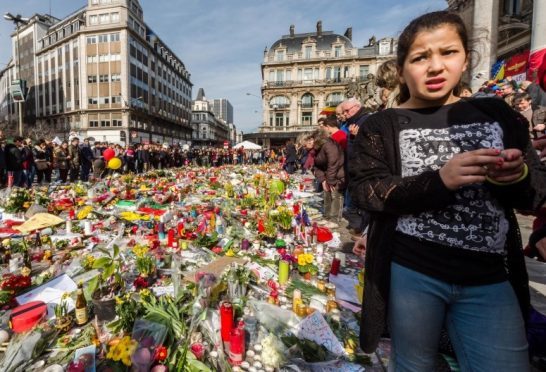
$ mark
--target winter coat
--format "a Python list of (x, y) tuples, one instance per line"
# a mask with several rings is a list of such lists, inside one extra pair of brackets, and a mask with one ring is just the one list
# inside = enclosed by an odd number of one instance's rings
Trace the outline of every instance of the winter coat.
[(69, 162), (67, 158), (68, 156), (68, 149), (64, 150), (63, 148), (59, 147), (57, 148), (56, 148), (54, 153), (55, 163), (57, 168), (63, 170), (65, 170), (69, 168)]
[(331, 186), (335, 186), (339, 190), (344, 190), (346, 187), (346, 182), (344, 166), (344, 152), (338, 143), (331, 138), (327, 138), (323, 144), (317, 144), (317, 153), (314, 159), (314, 164), (315, 168), (314, 172), (318, 182), (326, 181)]
[(7, 144), (5, 148), (6, 168), (7, 171), (23, 171), (23, 158), (21, 150), (14, 144)]

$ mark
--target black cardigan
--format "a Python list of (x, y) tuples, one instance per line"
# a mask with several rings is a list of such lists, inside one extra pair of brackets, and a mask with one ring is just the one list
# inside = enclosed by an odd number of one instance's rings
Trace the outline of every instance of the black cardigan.
[[(386, 329), (392, 250), (392, 240), (399, 215), (414, 214), (428, 210), (441, 209), (454, 201), (454, 193), (446, 188), (437, 171), (428, 171), (416, 176), (402, 178), (399, 139), (400, 126), (395, 109), (388, 109), (369, 117), (361, 127), (354, 144), (353, 153), (349, 166), (350, 191), (352, 199), (358, 207), (369, 212), (371, 217), (365, 266), (365, 281), (360, 340), (362, 349), (366, 352), (372, 352), (376, 349), (380, 336)], [(529, 141), (527, 121), (501, 100), (493, 98), (481, 98), (467, 101), (500, 123), (504, 133), (503, 140), (505, 148), (517, 148), (523, 151), (529, 170), (529, 177), (517, 184), (509, 186), (495, 186), (488, 184), (493, 195), (500, 200), (505, 209), (510, 226), (506, 242), (507, 254), (506, 260), (508, 277), (515, 290), (525, 318), (529, 304), (528, 280), (522, 250), (520, 232), (513, 209), (536, 210), (544, 202), (546, 189), (546, 169), (537, 156)]]

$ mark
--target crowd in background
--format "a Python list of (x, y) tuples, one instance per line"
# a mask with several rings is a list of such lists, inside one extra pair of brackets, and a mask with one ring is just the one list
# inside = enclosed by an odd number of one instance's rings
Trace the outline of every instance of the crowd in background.
[(207, 166), (218, 166), (230, 164), (261, 164), (278, 160), (279, 154), (269, 149), (252, 150), (242, 147), (237, 149), (231, 148), (226, 149), (213, 147), (191, 148), (165, 144), (137, 144), (124, 146), (105, 142), (96, 142), (88, 138), (81, 141), (76, 136), (67, 141), (44, 139), (34, 141), (29, 138), (16, 137), (8, 142), (0, 132), (0, 184), (5, 186), (9, 183), (14, 186), (31, 188), (34, 184), (57, 182), (63, 183), (103, 178), (110, 171), (103, 155), (106, 149), (112, 149), (115, 157), (121, 160), (121, 167), (115, 171), (123, 173), (140, 173), (156, 169), (163, 169), (188, 165)]

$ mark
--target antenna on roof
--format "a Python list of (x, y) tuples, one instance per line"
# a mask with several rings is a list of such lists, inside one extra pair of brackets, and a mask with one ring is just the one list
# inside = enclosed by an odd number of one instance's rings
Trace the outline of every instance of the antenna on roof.
[(49, 0), (49, 15), (52, 15), (52, 0)]

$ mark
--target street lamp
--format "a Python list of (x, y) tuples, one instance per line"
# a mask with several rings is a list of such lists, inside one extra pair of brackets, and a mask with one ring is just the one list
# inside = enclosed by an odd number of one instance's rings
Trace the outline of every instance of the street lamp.
[[(14, 23), (16, 27), (16, 66), (17, 78), (21, 81), (20, 67), (19, 36), (19, 29), (20, 25), (25, 25), (29, 23), (30, 19), (23, 17), (19, 14), (15, 16), (10, 13), (7, 13), (2, 17), (6, 20)], [(23, 102), (19, 100), (18, 105), (19, 121), (18, 126), (19, 136), (23, 136)], [(23, 96), (24, 94), (27, 92), (23, 92)]]
[(247, 92), (246, 95), (249, 96), (253, 96), (260, 99), (261, 101), (262, 97), (261, 97), (251, 93)]

